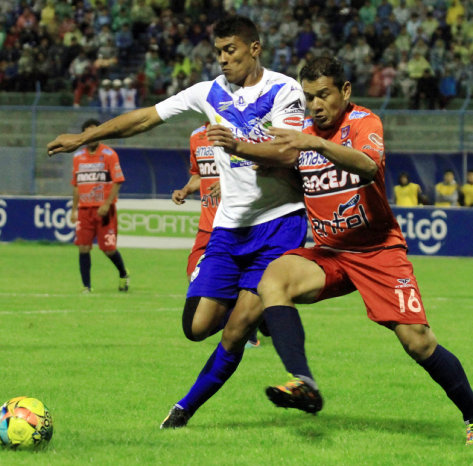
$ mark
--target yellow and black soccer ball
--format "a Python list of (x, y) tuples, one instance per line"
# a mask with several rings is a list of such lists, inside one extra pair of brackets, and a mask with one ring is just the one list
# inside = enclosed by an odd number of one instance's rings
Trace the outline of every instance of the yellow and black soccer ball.
[(4, 403), (0, 409), (0, 442), (4, 447), (14, 449), (31, 449), (42, 448), (48, 444), (53, 434), (53, 424), (51, 415), (47, 407), (40, 401), (34, 398), (23, 396), (19, 396), (11, 399)]

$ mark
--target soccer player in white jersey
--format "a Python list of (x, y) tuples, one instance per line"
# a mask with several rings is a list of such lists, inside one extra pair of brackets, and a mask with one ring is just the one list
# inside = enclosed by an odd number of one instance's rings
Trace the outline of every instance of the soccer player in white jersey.
[[(251, 316), (261, 312), (261, 302), (255, 290), (267, 265), (286, 251), (301, 246), (305, 241), (307, 225), (301, 194), (286, 178), (262, 174), (253, 168), (253, 163), (225, 153), (222, 148), (216, 146), (214, 154), (220, 175), (221, 189), (221, 201), (214, 222), (214, 228), (204, 257), (194, 272), (188, 290), (184, 313), (193, 315), (191, 330), (187, 336), (194, 341), (205, 339), (231, 306), (235, 306), (222, 335), (222, 340), (210, 358), (187, 395), (175, 405), (161, 427), (166, 428), (184, 427), (198, 408), (220, 388), (236, 369), (242, 357), (245, 342), (234, 344), (230, 336), (236, 330), (251, 333)], [(270, 126), (301, 130), (304, 116), (304, 93), (295, 79), (264, 69), (260, 63), (261, 46), (254, 22), (244, 17), (236, 16), (220, 20), (214, 27), (216, 54), (223, 73), (213, 81), (198, 83), (152, 107), (140, 109), (119, 116), (86, 133), (60, 135), (48, 145), (48, 153), (71, 152), (81, 145), (94, 140), (127, 137), (149, 130), (183, 111), (192, 110), (206, 114), (210, 122), (228, 127), (237, 138), (254, 143), (270, 140), (265, 129)], [(267, 320), (274, 345), (286, 368), (299, 381), (294, 386), (297, 393), (302, 395), (300, 409), (314, 413), (322, 409), (322, 399), (306, 361), (304, 351), (304, 331), (297, 311), (285, 314), (281, 313)]]

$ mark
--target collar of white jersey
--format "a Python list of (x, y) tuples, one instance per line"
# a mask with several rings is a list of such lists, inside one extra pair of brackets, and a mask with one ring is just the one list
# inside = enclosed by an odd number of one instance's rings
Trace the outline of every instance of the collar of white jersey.
[(233, 93), (234, 93), (241, 89), (249, 90), (252, 89), (256, 89), (259, 87), (257, 86), (262, 86), (265, 81), (266, 81), (268, 72), (266, 68), (263, 67), (263, 74), (260, 80), (255, 84), (251, 86), (240, 86), (236, 84), (227, 82), (232, 92)]

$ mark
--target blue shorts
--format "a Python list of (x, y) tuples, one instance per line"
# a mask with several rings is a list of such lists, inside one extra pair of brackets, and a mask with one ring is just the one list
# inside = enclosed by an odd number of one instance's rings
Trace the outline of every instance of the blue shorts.
[(240, 289), (246, 289), (256, 293), (257, 286), (267, 266), (286, 251), (304, 245), (307, 233), (307, 222), (304, 210), (300, 210), (282, 217), (255, 226), (238, 228), (226, 228), (216, 227), (213, 231), (203, 256), (192, 274), (187, 297), (203, 297), (227, 299), (237, 299)]

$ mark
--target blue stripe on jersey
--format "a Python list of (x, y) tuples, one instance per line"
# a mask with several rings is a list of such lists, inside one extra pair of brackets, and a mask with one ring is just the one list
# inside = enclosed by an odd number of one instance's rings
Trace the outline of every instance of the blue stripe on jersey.
[(102, 152), (105, 154), (110, 155), (114, 154), (113, 153), (113, 151), (109, 149), (105, 148), (105, 150), (104, 148)]
[(270, 112), (276, 95), (286, 83), (277, 84), (272, 86), (268, 92), (261, 96), (254, 102), (249, 104), (245, 109), (241, 111), (236, 108), (233, 103), (233, 97), (228, 93), (215, 81), (210, 90), (207, 97), (207, 102), (213, 107), (215, 111), (233, 125), (238, 128), (246, 135), (250, 133), (253, 125), (258, 121), (255, 119), (260, 119)]

